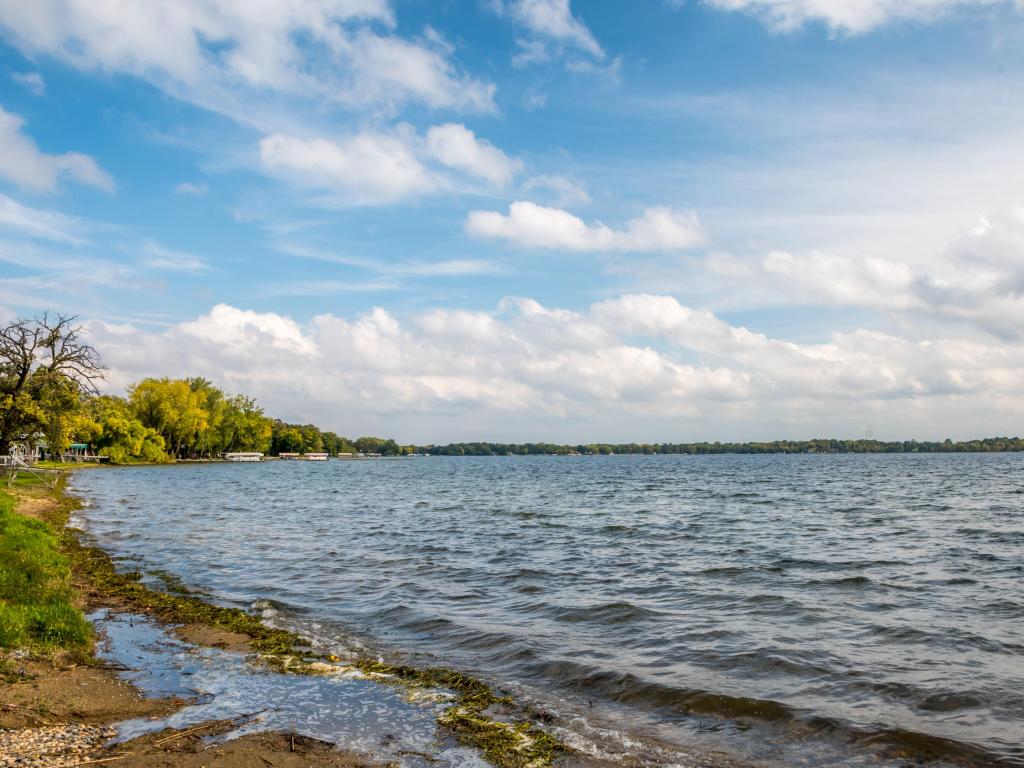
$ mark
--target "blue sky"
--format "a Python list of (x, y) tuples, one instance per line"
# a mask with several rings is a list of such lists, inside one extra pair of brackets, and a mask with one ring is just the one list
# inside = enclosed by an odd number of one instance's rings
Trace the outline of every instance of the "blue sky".
[(840, 436), (944, 437), (1020, 431), (1024, 257), (1024, 14), (1019, 4), (994, 0), (691, 0), (680, 2), (290, 0), (271, 4), (182, 0), (118, 9), (114, 3), (0, 2), (0, 316), (56, 310), (81, 314), (111, 367), (111, 391), (143, 375), (199, 374), (260, 397), (271, 413), (351, 433), (375, 432), (418, 441), (459, 439), (662, 440)]

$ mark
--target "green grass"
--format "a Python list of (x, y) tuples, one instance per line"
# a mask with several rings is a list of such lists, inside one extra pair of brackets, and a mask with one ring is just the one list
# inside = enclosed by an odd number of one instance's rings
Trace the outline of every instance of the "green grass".
[(14, 513), (14, 497), (0, 490), (0, 647), (53, 648), (80, 649), (89, 645), (91, 635), (90, 627), (79, 610), (74, 607), (68, 559), (60, 553), (58, 541), (44, 522)]

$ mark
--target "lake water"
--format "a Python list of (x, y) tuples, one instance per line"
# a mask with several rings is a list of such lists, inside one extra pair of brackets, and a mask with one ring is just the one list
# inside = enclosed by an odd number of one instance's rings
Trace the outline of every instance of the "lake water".
[(77, 472), (72, 485), (89, 503), (82, 513), (86, 529), (128, 568), (170, 573), (221, 602), (251, 608), (339, 649), (362, 644), (424, 664), (442, 663), (481, 675), (556, 715), (559, 734), (584, 751), (622, 765), (691, 765), (730, 760), (769, 766), (1024, 766), (1024, 455), (952, 455), (505, 457), (195, 465)]

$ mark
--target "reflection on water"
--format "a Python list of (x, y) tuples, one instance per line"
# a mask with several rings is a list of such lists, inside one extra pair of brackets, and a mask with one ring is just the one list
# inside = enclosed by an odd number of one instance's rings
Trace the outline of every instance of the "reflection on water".
[[(354, 677), (283, 675), (250, 664), (242, 654), (193, 646), (177, 640), (147, 619), (136, 615), (102, 612), (90, 616), (104, 635), (98, 656), (130, 669), (123, 676), (152, 697), (179, 696), (196, 702), (162, 719), (141, 718), (118, 723), (118, 739), (124, 741), (166, 728), (183, 729), (213, 719), (244, 719), (245, 725), (216, 737), (221, 742), (256, 731), (293, 732), (338, 744), (349, 751), (375, 755), (411, 768), (429, 765), (453, 768), (483, 768), (488, 765), (472, 752), (450, 744), (436, 744), (436, 718), (440, 704), (408, 703), (397, 689)], [(418, 752), (430, 755), (429, 761), (407, 753)]]
[(417, 460), (169, 467), (75, 473), (75, 487), (92, 501), (82, 516), (101, 544), (143, 570), (165, 570), (233, 605), (252, 606), (335, 647), (360, 642), (452, 664), (500, 682), (560, 714), (581, 741), (613, 721), (618, 740), (730, 750), (769, 764), (901, 765), (902, 755), (956, 765), (1024, 765), (1024, 455), (978, 455), (431, 458)]

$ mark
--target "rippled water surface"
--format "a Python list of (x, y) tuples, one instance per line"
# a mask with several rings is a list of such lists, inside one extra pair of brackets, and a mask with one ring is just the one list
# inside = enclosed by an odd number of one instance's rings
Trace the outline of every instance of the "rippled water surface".
[(564, 737), (590, 752), (647, 765), (690, 764), (692, 754), (730, 754), (760, 765), (1003, 765), (1024, 766), (1024, 455), (965, 455), (435, 458), (323, 463), (283, 462), (86, 471), (75, 474), (74, 485), (90, 502), (83, 514), (87, 529), (128, 566), (152, 573), (167, 571), (224, 602), (265, 608), (279, 620), (337, 645), (363, 642), (476, 671), (557, 713)]

